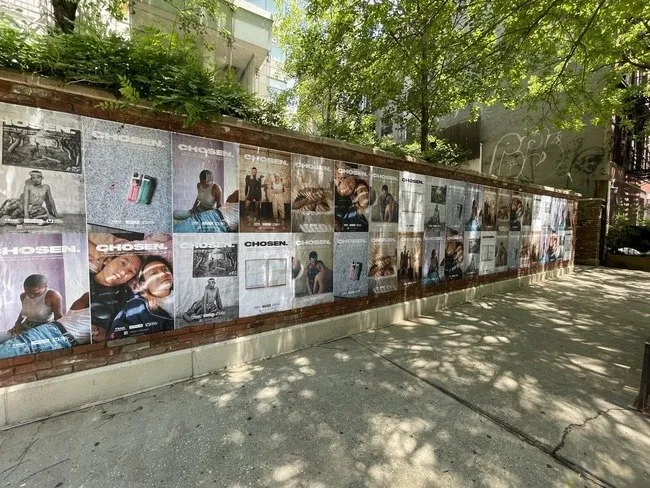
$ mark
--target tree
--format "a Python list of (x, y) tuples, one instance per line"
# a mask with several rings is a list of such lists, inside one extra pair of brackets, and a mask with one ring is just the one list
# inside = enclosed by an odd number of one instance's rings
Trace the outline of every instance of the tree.
[[(429, 137), (434, 131), (436, 117), (473, 102), (489, 102), (495, 89), (488, 88), (496, 72), (491, 65), (481, 66), (476, 61), (480, 53), (490, 51), (495, 41), (495, 36), (478, 36), (473, 25), (492, 16), (487, 1), (470, 6), (444, 0), (404, 0), (399, 2), (381, 1), (370, 2), (311, 0), (303, 10), (296, 2), (288, 4), (278, 23), (277, 36), (287, 53), (286, 69), (290, 75), (297, 78), (299, 87), (310, 86), (301, 94), (311, 101), (320, 100), (322, 106), (328, 106), (333, 92), (336, 108), (359, 110), (359, 102), (365, 100), (364, 108), (380, 109), (400, 125), (413, 124), (417, 126), (421, 152), (429, 148)], [(455, 56), (462, 46), (467, 54), (462, 57)], [(351, 100), (356, 103), (345, 105), (340, 102)]]
[(458, 0), (450, 2), (446, 0), (376, 0), (371, 2), (311, 0), (303, 6), (295, 0), (287, 0), (276, 34), (287, 54), (286, 70), (297, 79), (296, 91), (308, 102), (307, 108), (324, 107), (357, 111), (357, 106), (341, 104), (343, 100), (367, 100), (372, 109), (381, 109), (399, 123), (417, 125), (421, 150), (426, 150), (428, 137), (435, 132), (436, 118), (467, 105), (476, 108), (498, 102), (510, 107), (518, 105), (533, 109), (544, 108), (544, 116), (560, 127), (578, 129), (588, 122), (602, 124), (610, 120), (612, 113), (626, 113), (630, 104), (647, 95), (647, 81), (636, 85), (622, 83), (622, 75), (650, 68), (650, 4), (642, 0), (615, 2), (608, 0)]

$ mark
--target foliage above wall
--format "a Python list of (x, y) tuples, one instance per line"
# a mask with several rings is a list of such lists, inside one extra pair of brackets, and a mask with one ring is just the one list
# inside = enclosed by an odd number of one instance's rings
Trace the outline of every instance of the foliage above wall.
[(200, 121), (217, 121), (224, 115), (266, 125), (281, 126), (283, 121), (282, 113), (276, 104), (261, 100), (241, 87), (230, 74), (212, 69), (205, 65), (195, 41), (189, 37), (182, 37), (175, 33), (165, 33), (153, 27), (133, 33), (128, 40), (116, 34), (96, 32), (88, 28), (82, 32), (65, 33), (58, 31), (43, 33), (13, 25), (8, 21), (0, 19), (0, 67), (25, 71), (40, 75), (56, 77), (69, 83), (80, 83), (103, 88), (117, 95), (122, 104), (147, 102), (156, 110), (163, 110), (184, 117), (186, 126)]

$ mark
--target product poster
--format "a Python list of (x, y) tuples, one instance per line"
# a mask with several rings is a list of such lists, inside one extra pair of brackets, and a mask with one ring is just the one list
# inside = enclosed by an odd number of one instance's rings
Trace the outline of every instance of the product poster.
[(119, 231), (168, 233), (172, 231), (172, 215), (171, 138), (168, 132), (84, 117), (82, 121), (85, 165), (87, 212), (88, 223)]
[(560, 210), (560, 199), (553, 197), (551, 197), (550, 209), (548, 223), (548, 229), (552, 232), (556, 232), (559, 230)]
[(354, 234), (334, 233), (334, 296), (342, 298), (354, 298), (366, 296), (368, 293), (368, 257), (369, 237), (368, 233), (356, 233)]
[(532, 194), (522, 193), (522, 205), (523, 213), (521, 221), (521, 228), (522, 232), (527, 233), (531, 232), (532, 228), (533, 202)]
[(421, 283), (422, 275), (422, 255), (423, 233), (419, 233), (412, 232), (410, 233), (399, 233), (397, 242), (398, 258), (398, 284), (401, 286), (409, 286)]
[(447, 239), (445, 247), (444, 266), (445, 280), (455, 280), (463, 278), (464, 254), (464, 244), (462, 239)]
[(425, 206), (424, 202), (425, 182), (425, 176), (409, 172), (400, 172), (399, 200), (399, 209), (398, 228), (399, 232), (422, 232), (424, 228), (424, 212)]
[(480, 251), (479, 274), (482, 275), (487, 275), (495, 272), (496, 252), (496, 232), (492, 231), (483, 231), (481, 234)]
[(81, 132), (81, 118), (72, 115), (0, 103), (0, 116), (2, 134), (0, 156), (0, 234), (13, 233), (63, 233), (86, 232), (84, 181), (82, 171)]
[(444, 235), (446, 218), (446, 204), (447, 182), (445, 179), (427, 176), (426, 181), (424, 214), (424, 227), (426, 232), (432, 232), (440, 235)]
[(573, 231), (569, 230), (566, 230), (564, 235), (563, 248), (563, 261), (570, 261), (573, 257)]
[(538, 264), (541, 259), (540, 246), (541, 232), (533, 232), (530, 237), (530, 244), (529, 261), (530, 265)]
[(464, 277), (467, 278), (475, 277), (479, 275), (480, 262), (481, 240), (479, 232), (466, 232), (464, 242), (464, 260), (463, 264), (464, 270)]
[(540, 208), (541, 230), (546, 231), (550, 229), (551, 225), (552, 197), (544, 195), (540, 197)]
[(238, 259), (238, 248), (239, 236), (235, 234), (180, 234), (174, 236), (175, 290), (175, 328), (179, 328), (206, 323), (217, 323), (229, 321), (238, 318), (239, 292)]
[(500, 232), (507, 232), (510, 228), (510, 210), (511, 200), (510, 202), (511, 193), (509, 190), (499, 189), (497, 199), (497, 230)]
[(292, 233), (282, 233), (258, 234), (248, 233), (239, 235), (239, 316), (244, 317), (287, 310), (291, 309), (293, 294), (291, 271)]
[(522, 231), (521, 236), (520, 253), (519, 268), (528, 268), (530, 265), (531, 240), (531, 234), (524, 234)]
[(487, 231), (492, 231), (496, 230), (497, 206), (497, 189), (490, 187), (484, 187), (483, 198), (484, 196), (482, 218), (482, 230)]
[(293, 237), (293, 253), (291, 259), (291, 271), (294, 292), (293, 309), (333, 301), (334, 276), (333, 241), (333, 233), (317, 233), (313, 234), (295, 233)]
[(238, 146), (235, 144), (177, 133), (172, 133), (173, 209), (173, 229), (175, 233), (214, 233), (237, 232), (239, 225), (239, 200), (237, 194)]
[(340, 232), (368, 232), (370, 215), (370, 170), (369, 166), (341, 162), (337, 162), (335, 178), (335, 231)]
[(328, 159), (294, 154), (292, 158), (292, 187), (291, 192), (292, 232), (313, 233), (334, 232), (334, 162)]
[(3, 302), (0, 308), (0, 359), (65, 348), (91, 342), (90, 313), (87, 302), (88, 283), (86, 239), (84, 234), (13, 234), (4, 236), (0, 245), (0, 281), (3, 286)]
[(466, 211), (465, 218), (465, 231), (479, 231), (482, 229), (483, 209), (484, 204), (483, 197), (483, 185), (472, 184), (468, 183), (466, 186), (465, 195), (465, 207)]
[(441, 236), (439, 232), (425, 231), (423, 238), (423, 284), (426, 286), (439, 283), (444, 279), (444, 269), (445, 241), (444, 236)]
[(94, 339), (101, 341), (174, 329), (174, 270), (172, 264), (173, 250), (172, 235), (168, 233), (148, 234), (128, 232), (100, 233), (90, 232), (88, 236), (88, 262), (90, 273), (90, 295), (91, 321), (94, 331)]
[(370, 243), (369, 250), (369, 293), (378, 294), (394, 291), (397, 289), (397, 233), (386, 231), (370, 232), (369, 239)]
[(446, 224), (447, 238), (455, 238), (462, 239), (466, 221), (470, 216), (470, 211), (465, 209), (466, 201), (466, 184), (461, 182), (452, 181), (448, 181), (446, 196)]
[(397, 226), (399, 215), (399, 171), (375, 167), (371, 167), (371, 215), (370, 230), (376, 232), (381, 229), (391, 232), (397, 232), (398, 228)]
[(544, 208), (541, 195), (533, 195), (532, 219), (531, 228), (532, 232), (541, 232), (545, 219), (543, 213)]
[(509, 231), (522, 231), (522, 221), (524, 214), (524, 210), (522, 196), (520, 193), (514, 192), (511, 195), (510, 203), (509, 222)]
[(515, 269), (519, 268), (520, 255), (521, 249), (521, 232), (509, 232), (508, 241), (508, 250), (507, 265), (508, 269)]
[(239, 170), (240, 232), (264, 232), (283, 233), (291, 231), (291, 154), (257, 147), (240, 145), (239, 150)]
[(494, 270), (496, 273), (506, 271), (508, 263), (508, 245), (509, 245), (507, 233), (496, 233), (495, 258)]

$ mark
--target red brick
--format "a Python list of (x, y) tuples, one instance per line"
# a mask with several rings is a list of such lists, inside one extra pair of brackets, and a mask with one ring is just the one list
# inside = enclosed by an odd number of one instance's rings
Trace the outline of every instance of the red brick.
[(99, 350), (106, 349), (106, 342), (96, 342), (98, 343), (87, 344), (75, 346), (72, 349), (72, 354), (75, 355), (85, 354)]
[(36, 373), (37, 379), (45, 379), (53, 377), (59, 376), (70, 373), (73, 371), (72, 365), (63, 365), (55, 367), (45, 370), (37, 371)]
[(216, 327), (215, 326), (214, 324), (200, 324), (202, 325), (198, 325), (190, 327), (191, 331), (194, 332), (202, 332), (212, 330)]
[(190, 348), (192, 345), (191, 341), (180, 341), (182, 342), (178, 342), (167, 345), (166, 347), (168, 351), (173, 351)]
[(0, 366), (5, 367), (9, 367), (18, 366), (23, 364), (27, 364), (35, 361), (35, 355), (27, 355), (5, 360), (0, 364)]
[(124, 353), (116, 354), (107, 358), (107, 364), (114, 364), (128, 361), (138, 359), (138, 352), (130, 352), (128, 353)]
[(142, 358), (148, 357), (161, 354), (167, 351), (167, 346), (165, 345), (160, 345), (162, 346), (153, 347), (139, 351), (139, 357)]
[(16, 374), (28, 373), (50, 368), (54, 366), (51, 361), (40, 361), (38, 362), (34, 362), (23, 365), (17, 366), (15, 369)]
[(0, 378), (1, 378), (8, 376), (13, 375), (15, 370), (14, 368), (3, 368), (5, 369), (0, 369)]
[(67, 348), (63, 349), (58, 350), (39, 353), (35, 355), (35, 361), (46, 360), (52, 360), (56, 358), (66, 357), (72, 355), (72, 348)]
[(99, 367), (103, 366), (107, 364), (107, 357), (89, 357), (78, 363), (73, 365), (73, 371), (81, 371), (85, 370)]
[(167, 331), (164, 332), (164, 337), (174, 337), (183, 335), (191, 333), (191, 328), (187, 327), (184, 327), (184, 328)]
[(36, 372), (28, 372), (30, 373), (19, 374), (15, 374), (15, 375), (0, 379), (0, 387), (12, 386), (13, 385), (30, 382), (36, 380)]

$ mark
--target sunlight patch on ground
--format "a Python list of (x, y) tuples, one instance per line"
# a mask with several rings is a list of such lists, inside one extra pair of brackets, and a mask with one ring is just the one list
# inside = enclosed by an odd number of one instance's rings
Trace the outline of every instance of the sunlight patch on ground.
[(350, 355), (346, 353), (338, 352), (334, 354), (334, 357), (339, 360), (342, 361), (346, 362), (350, 360)]
[(294, 364), (300, 366), (305, 366), (309, 364), (309, 360), (308, 358), (303, 356), (304, 357), (299, 357), (294, 360)]
[(304, 461), (297, 459), (294, 463), (290, 464), (286, 464), (278, 467), (273, 470), (273, 480), (277, 482), (284, 483), (299, 475), (305, 471), (306, 467)]
[(519, 389), (519, 384), (512, 376), (512, 372), (505, 372), (495, 380), (494, 385), (495, 388), (502, 391), (513, 391)]
[(604, 361), (598, 359), (575, 355), (571, 354), (567, 354), (570, 362), (575, 365), (585, 370), (601, 375), (610, 376), (608, 370)]

